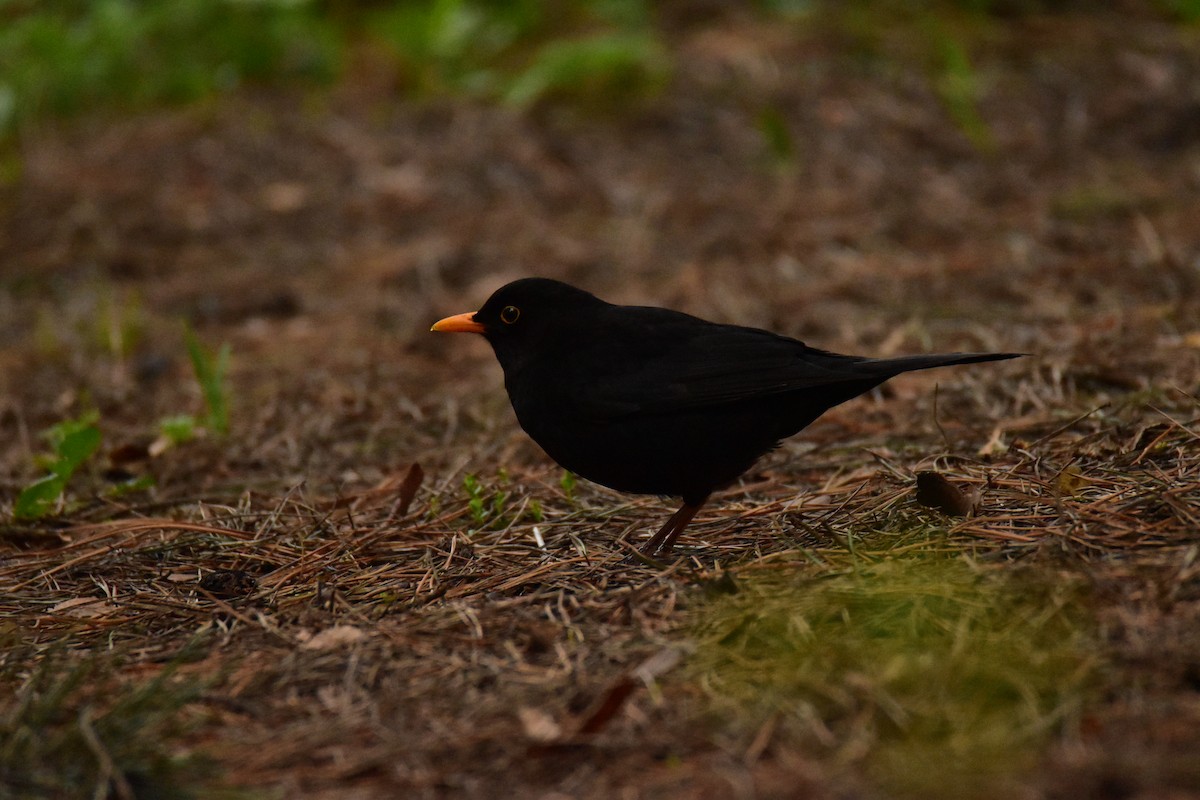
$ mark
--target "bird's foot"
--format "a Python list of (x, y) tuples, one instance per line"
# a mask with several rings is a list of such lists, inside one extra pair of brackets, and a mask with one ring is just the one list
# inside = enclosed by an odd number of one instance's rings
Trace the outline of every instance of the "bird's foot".
[(670, 566), (668, 564), (655, 558), (657, 547), (654, 551), (647, 547), (639, 548), (631, 543), (622, 541), (621, 545), (628, 551), (628, 555), (622, 560), (622, 563), (633, 566), (639, 564), (653, 568), (661, 571), (666, 569)]

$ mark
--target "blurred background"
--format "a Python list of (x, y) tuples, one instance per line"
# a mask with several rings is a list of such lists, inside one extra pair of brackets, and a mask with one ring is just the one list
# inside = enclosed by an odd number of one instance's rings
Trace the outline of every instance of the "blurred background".
[[(1044, 0), (696, 2), (407, 2), (4, 0), (0, 12), (0, 374), (7, 474), (27, 469), (32, 431), (87, 406), (136, 427), (198, 402), (197, 388), (173, 395), (168, 377), (190, 374), (178, 320), (187, 319), (213, 347), (230, 342), (243, 411), (295, 400), (294, 382), (311, 380), (321, 389), (370, 379), (415, 421), (444, 381), (500, 395), (483, 343), (454, 342), (459, 369), (446, 369), (446, 343), (424, 333), (438, 315), (475, 308), (498, 284), (530, 273), (567, 279), (612, 300), (669, 305), (708, 317), (772, 328), (829, 348), (889, 355), (903, 350), (1008, 348), (1036, 352), (1073, 385), (1143, 387), (1195, 348), (1200, 196), (1200, 5), (1193, 0), (1093, 3)], [(352, 406), (373, 393), (365, 384), (349, 391)], [(446, 441), (437, 424), (419, 444)]]
[[(1007, 348), (1039, 353), (1050, 382), (1099, 390), (1144, 388), (1196, 350), (1200, 197), (1200, 3), (1182, 0), (1098, 4), (1047, 0), (696, 2), (307, 2), (303, 0), (5, 2), (0, 7), (0, 349), (4, 472), (27, 474), (33, 432), (88, 407), (133, 431), (201, 402), (189, 368), (179, 320), (188, 320), (211, 349), (230, 344), (232, 377), (247, 426), (260, 431), (296, 416), (303, 383), (315, 407), (408, 409), (376, 420), (409, 450), (445, 443), (455, 425), (425, 413), (450, 397), (490, 397), (486, 418), (504, 413), (503, 399), (483, 342), (448, 342), (425, 335), (431, 319), (476, 307), (493, 288), (521, 275), (548, 275), (577, 283), (611, 300), (674, 306), (708, 317), (775, 329), (832, 349), (888, 355), (905, 350)], [(321, 436), (310, 430), (286, 461), (299, 472)]]

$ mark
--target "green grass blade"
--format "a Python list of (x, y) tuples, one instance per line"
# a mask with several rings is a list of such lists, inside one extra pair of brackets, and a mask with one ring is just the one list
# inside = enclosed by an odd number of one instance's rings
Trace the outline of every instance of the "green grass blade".
[(228, 402), (224, 382), (228, 367), (230, 349), (228, 344), (223, 345), (215, 358), (205, 349), (190, 326), (185, 323), (184, 328), (185, 343), (192, 366), (203, 395), (207, 410), (206, 425), (220, 436), (228, 435), (229, 429)]

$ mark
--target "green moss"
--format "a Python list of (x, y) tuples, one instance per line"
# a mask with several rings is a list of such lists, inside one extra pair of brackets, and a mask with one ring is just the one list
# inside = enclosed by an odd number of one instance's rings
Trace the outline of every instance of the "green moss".
[(906, 796), (951, 797), (998, 792), (1036, 759), (1039, 745), (1058, 727), (1077, 716), (1096, 666), (1091, 628), (1082, 612), (1078, 588), (984, 574), (961, 558), (916, 557), (890, 560), (836, 573), (792, 566), (740, 577), (738, 594), (709, 602), (694, 610), (694, 629), (699, 645), (692, 666), (718, 709), (729, 711), (731, 720), (749, 710), (751, 719), (779, 713), (783, 732), (804, 746), (834, 749), (841, 760), (857, 764), (885, 790)]

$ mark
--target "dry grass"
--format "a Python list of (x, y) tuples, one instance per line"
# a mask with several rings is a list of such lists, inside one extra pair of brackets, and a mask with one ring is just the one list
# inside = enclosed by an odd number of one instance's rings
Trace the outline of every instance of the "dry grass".
[[(954, 482), (983, 489), (977, 515), (956, 522), (915, 503), (911, 473), (880, 452), (808, 453), (805, 468), (827, 477), (806, 493), (770, 474), (728, 496), (701, 515), (680, 558), (661, 571), (630, 559), (630, 546), (667, 509), (653, 499), (632, 502), (580, 486), (573, 505), (547, 469), (508, 479), (512, 520), (477, 528), (467, 492), (456, 486), (398, 494), (407, 472), (341, 497), (314, 497), (298, 490), (276, 498), (245, 496), (238, 506), (182, 503), (173, 518), (120, 512), (120, 519), (59, 529), (60, 546), (11, 553), (1, 571), (4, 614), (25, 621), (24, 648), (113, 649), (135, 676), (153, 676), (199, 635), (204, 656), (180, 671), (217, 682), (202, 698), (220, 727), (238, 722), (237, 753), (224, 756), (231, 780), (261, 785), (353, 785), (359, 780), (415, 790), (480, 791), (522, 761), (525, 781), (576, 780), (593, 792), (610, 783), (581, 762), (546, 771), (545, 751), (653, 761), (697, 747), (675, 741), (681, 721), (710, 705), (719, 739), (732, 736), (747, 771), (769, 752), (822, 752), (835, 776), (855, 771), (901, 795), (1002, 793), (1021, 783), (1047, 740), (1078, 730), (1086, 706), (1101, 697), (1095, 666), (1105, 655), (1093, 593), (1131, 569), (1151, 572), (1163, 597), (1188, 596), (1196, 581), (1194, 508), (1200, 489), (1191, 421), (1129, 413), (1112, 417), (1024, 423), (1005, 432), (1012, 442), (1003, 455), (931, 459)], [(921, 623), (943, 639), (907, 638), (905, 597), (944, 597), (983, 616), (936, 616)], [(735, 662), (743, 678), (726, 676), (712, 649), (744, 628), (751, 612), (765, 653)], [(956, 560), (964, 553), (1003, 572), (1023, 560), (1027, 579), (994, 582), (979, 590)], [(948, 748), (961, 768), (955, 781), (916, 769)], [(1067, 581), (1049, 607), (1030, 581)], [(801, 632), (770, 620), (813, 616)], [(535, 501), (543, 508), (541, 522), (518, 512)], [(859, 620), (853, 596), (880, 619)], [(939, 646), (977, 660), (941, 659)], [(726, 710), (742, 697), (752, 708), (740, 715)], [(915, 653), (903, 669), (893, 662), (897, 652)], [(663, 667), (638, 670), (656, 652)], [(1007, 696), (987, 681), (1013, 683)]]

